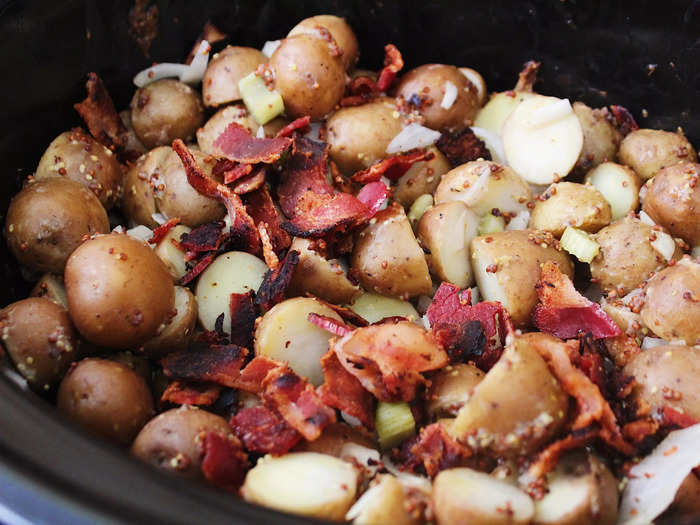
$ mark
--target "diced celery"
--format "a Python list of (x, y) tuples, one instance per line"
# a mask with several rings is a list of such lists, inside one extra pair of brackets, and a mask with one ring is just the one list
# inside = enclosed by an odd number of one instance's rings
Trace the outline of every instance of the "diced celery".
[(428, 194), (424, 194), (416, 198), (410, 208), (408, 215), (409, 220), (412, 224), (416, 224), (420, 220), (422, 216), (429, 208), (433, 206), (433, 199), (432, 195)]
[(560, 240), (561, 247), (570, 254), (574, 256), (581, 262), (590, 263), (597, 255), (599, 251), (599, 245), (591, 238), (589, 234), (584, 231), (574, 227), (568, 226), (565, 230)]
[(244, 103), (252, 117), (259, 125), (263, 125), (284, 112), (284, 104), (282, 98), (278, 92), (270, 89), (266, 86), (264, 80), (253, 72), (240, 80), (238, 84), (239, 90)]
[(397, 445), (415, 433), (415, 421), (410, 407), (408, 403), (402, 402), (392, 403), (379, 401), (376, 412), (376, 427), (378, 435), (380, 447), (384, 450), (388, 450)]
[(504, 231), (505, 227), (505, 219), (501, 216), (496, 216), (490, 213), (489, 213), (481, 218), (478, 228), (478, 233), (480, 236)]

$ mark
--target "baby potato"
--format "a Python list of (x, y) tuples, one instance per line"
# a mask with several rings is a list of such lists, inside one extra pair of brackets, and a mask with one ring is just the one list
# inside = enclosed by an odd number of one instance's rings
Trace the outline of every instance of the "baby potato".
[(129, 445), (153, 414), (153, 401), (150, 391), (143, 378), (127, 365), (110, 360), (94, 358), (89, 358), (81, 361), (67, 373), (60, 385), (57, 398), (57, 407), (67, 418), (91, 433), (123, 445)]
[(284, 301), (276, 305), (263, 316), (256, 329), (254, 347), (256, 355), (287, 362), (295, 372), (317, 386), (324, 382), (324, 376), (319, 360), (328, 350), (332, 334), (308, 321), (308, 314), (315, 313), (343, 322), (339, 315), (329, 307), (312, 298), (293, 298)]
[(67, 299), (65, 287), (62, 276), (49, 273), (45, 273), (38, 281), (30, 293), (30, 297), (44, 297), (52, 301), (67, 310)]
[(257, 292), (268, 269), (264, 262), (258, 258), (245, 252), (231, 251), (218, 256), (202, 273), (199, 277), (195, 289), (195, 294), (198, 306), (198, 317), (201, 325), (205, 330), (214, 331), (217, 316), (224, 314), (223, 326), (225, 331), (231, 326), (230, 297), (232, 293), (245, 293), (251, 291)]
[(287, 453), (280, 457), (265, 456), (248, 472), (240, 494), (247, 501), (285, 512), (316, 518), (337, 521), (343, 521), (345, 514), (354, 501), (357, 488), (357, 472), (351, 464), (328, 455), (309, 452)]
[(489, 100), (486, 104), (478, 113), (473, 126), (484, 129), (500, 137), (504, 123), (517, 106), (524, 101), (537, 95), (531, 92), (517, 91), (507, 91), (492, 94)]
[(538, 301), (535, 286), (540, 276), (540, 265), (549, 260), (556, 262), (561, 270), (569, 277), (573, 277), (573, 265), (567, 254), (553, 247), (554, 240), (551, 235), (530, 230), (514, 230), (491, 234), (473, 239), (470, 248), (472, 266), (477, 284), (484, 300), (501, 302), (509, 313), (515, 325), (521, 327), (530, 324), (532, 310)]
[(150, 149), (163, 145), (170, 145), (175, 139), (179, 138), (186, 141), (193, 137), (196, 130), (202, 124), (204, 117), (204, 111), (199, 94), (188, 85), (173, 79), (160, 79), (136, 90), (131, 101), (131, 112), (132, 125), (139, 139), (146, 147)]
[(357, 501), (345, 516), (346, 521), (352, 520), (352, 525), (375, 525), (380, 524), (403, 525), (416, 525), (420, 522), (409, 512), (407, 497), (400, 482), (392, 474), (382, 474), (377, 476), (376, 481)]
[(364, 292), (348, 306), (355, 312), (371, 324), (375, 323), (389, 317), (403, 317), (416, 320), (421, 317), (411, 303), (392, 297), (385, 296), (368, 292)]
[(700, 347), (696, 346), (670, 345), (663, 345), (650, 348), (634, 356), (624, 368), (624, 374), (635, 377), (635, 385), (632, 391), (631, 399), (636, 401), (639, 406), (648, 407), (653, 413), (667, 406), (677, 410), (693, 419), (700, 419), (700, 391), (698, 387), (697, 378), (700, 373)]
[[(426, 126), (437, 130), (453, 132), (461, 130), (472, 124), (481, 105), (477, 89), (455, 66), (440, 64), (425, 64), (407, 72), (400, 80), (395, 90), (395, 97), (401, 97), (409, 103), (417, 97), (421, 100), (417, 105), (417, 109), (424, 118)], [(442, 103), (448, 87), (449, 82), (457, 89), (456, 99), (447, 108), (443, 107)]]
[(386, 149), (394, 137), (401, 132), (403, 126), (394, 98), (381, 97), (359, 106), (339, 108), (327, 121), (326, 126), (327, 141), (330, 147), (329, 154), (340, 170), (348, 176), (359, 170), (364, 169), (387, 156)]
[(168, 320), (160, 327), (156, 336), (145, 343), (138, 351), (150, 358), (155, 359), (162, 357), (170, 353), (186, 349), (193, 333), (197, 319), (197, 302), (191, 291), (187, 288), (175, 285), (174, 309), (176, 313), (172, 319)]
[(489, 213), (496, 209), (503, 213), (517, 214), (518, 212), (527, 210), (527, 205), (532, 197), (530, 188), (527, 183), (510, 168), (490, 161), (480, 160), (466, 163), (453, 169), (444, 175), (434, 194), (436, 204), (453, 201), (462, 201), (480, 217)]
[(498, 455), (516, 456), (529, 454), (535, 451), (555, 435), (565, 422), (569, 404), (568, 396), (562, 389), (543, 359), (530, 343), (529, 337), (553, 337), (546, 334), (534, 333), (515, 337), (514, 342), (505, 349), (501, 357), (474, 389), (472, 396), (460, 410), (450, 430), (455, 438), (467, 442), (471, 447), (484, 449)]
[(435, 155), (432, 160), (417, 162), (410, 167), (402, 177), (398, 179), (394, 188), (393, 198), (402, 205), (407, 208), (420, 196), (424, 194), (432, 194), (438, 186), (444, 174), (451, 170), (451, 166), (445, 157), (434, 145), (427, 149)]
[(433, 481), (432, 499), (437, 525), (470, 525), (474, 524), (495, 525), (527, 525), (534, 515), (534, 503), (527, 494), (511, 484), (481, 472), (467, 468), (455, 468), (441, 471)]
[(283, 99), (286, 115), (293, 119), (308, 115), (314, 120), (320, 120), (333, 110), (343, 96), (345, 85), (345, 69), (341, 58), (333, 55), (330, 44), (324, 40), (308, 34), (299, 34), (283, 39), (269, 60), (268, 66), (274, 75), (276, 89)]
[(173, 150), (168, 146), (160, 146), (139, 157), (136, 161), (127, 171), (124, 181), (124, 189), (121, 204), (122, 210), (131, 223), (145, 225), (153, 230), (159, 225), (152, 216), (158, 212), (155, 196), (156, 187), (162, 184), (160, 177), (163, 163)]
[(154, 252), (164, 263), (175, 282), (177, 282), (187, 273), (187, 268), (185, 258), (185, 253), (182, 248), (175, 244), (180, 241), (181, 237), (185, 234), (190, 232), (192, 228), (182, 225), (176, 225), (170, 229), (167, 233), (155, 247)]
[(700, 343), (700, 260), (691, 258), (686, 255), (677, 263), (662, 270), (653, 276), (648, 282), (645, 292), (645, 301), (640, 313), (644, 324), (658, 336), (667, 340), (682, 340), (688, 345), (696, 345)]
[(698, 181), (700, 174), (700, 164), (683, 162), (660, 170), (648, 184), (642, 208), (656, 223), (665, 228), (673, 235), (682, 238), (694, 246), (700, 245), (700, 185)]
[(637, 129), (628, 134), (622, 141), (618, 153), (619, 162), (632, 168), (643, 181), (649, 179), (662, 169), (680, 162), (697, 162), (697, 156), (696, 151), (681, 131), (676, 132), (648, 129)]
[(402, 207), (394, 203), (392, 206), (377, 213), (370, 224), (357, 235), (351, 259), (352, 268), (356, 271), (360, 283), (365, 289), (382, 294), (403, 298), (432, 293), (432, 285), (424, 253), (417, 243), (410, 224)]
[(131, 109), (127, 109), (119, 112), (120, 119), (126, 128), (127, 129), (126, 138), (124, 149), (125, 151), (135, 155), (141, 155), (148, 152), (147, 148), (142, 144), (136, 135), (131, 120)]
[(534, 229), (552, 232), (555, 237), (561, 237), (567, 226), (572, 226), (588, 232), (594, 233), (610, 223), (611, 219), (611, 207), (604, 197), (595, 187), (569, 182), (553, 183), (535, 202), (535, 205), (531, 213), (529, 226)]
[(469, 401), (476, 386), (480, 383), (485, 373), (472, 364), (462, 363), (456, 363), (436, 372), (431, 378), (431, 385), (426, 396), (426, 409), (429, 416), (433, 420), (445, 417), (455, 417), (463, 406)]
[(38, 180), (61, 176), (76, 181), (93, 192), (107, 210), (117, 203), (121, 196), (123, 177), (122, 168), (111, 151), (97, 142), (81, 128), (74, 128), (73, 130), (62, 133), (51, 143), (41, 158), (33, 178)]
[(583, 174), (602, 163), (608, 161), (614, 161), (622, 138), (620, 133), (609, 121), (607, 117), (608, 113), (606, 109), (593, 109), (581, 102), (574, 102), (572, 108), (578, 119), (583, 132), (583, 146), (579, 157), (574, 168), (576, 172)]
[(162, 413), (149, 421), (138, 434), (131, 447), (132, 455), (144, 462), (168, 472), (192, 479), (202, 479), (201, 463), (204, 456), (202, 434), (208, 432), (214, 432), (226, 437), (231, 436), (232, 431), (226, 420), (220, 416), (188, 405), (181, 406)]
[(441, 281), (447, 281), (461, 288), (465, 288), (471, 285), (474, 279), (469, 256), (469, 248), (471, 240), (477, 236), (478, 231), (479, 219), (475, 213), (460, 201), (451, 201), (442, 203), (427, 210), (423, 215), (418, 225), (417, 232), (419, 241), (427, 253), (426, 257), (431, 274)]
[(214, 54), (208, 65), (202, 80), (202, 96), (204, 103), (207, 107), (214, 107), (241, 99), (238, 87), (238, 82), (249, 74), (255, 71), (259, 65), (267, 62), (267, 57), (259, 50), (247, 47), (228, 46), (221, 51)]
[(123, 234), (109, 234), (99, 236), (87, 241), (74, 251), (66, 264), (65, 279), (69, 313), (78, 330), (84, 338), (93, 343), (110, 348), (126, 349), (140, 345), (155, 335), (158, 329), (172, 313), (174, 304), (174, 288), (172, 279), (165, 266), (146, 244)]
[(20, 374), (25, 378), (30, 386), (37, 390), (50, 390), (58, 383), (78, 353), (78, 342), (75, 331), (66, 310), (62, 307), (48, 299), (35, 297), (21, 300), (11, 304), (0, 310), (0, 340)]
[(287, 35), (292, 36), (299, 34), (309, 34), (321, 38), (325, 38), (321, 33), (321, 27), (328, 31), (337, 44), (341, 52), (341, 59), (346, 70), (351, 70), (355, 65), (359, 57), (359, 46), (357, 38), (352, 29), (344, 18), (339, 17), (332, 15), (319, 15), (307, 18), (298, 23)]
[(19, 262), (31, 269), (48, 272), (62, 273), (69, 255), (83, 242), (84, 237), (100, 233), (108, 233), (110, 229), (107, 213), (95, 195), (81, 184), (67, 178), (52, 177), (44, 180), (37, 180), (27, 184), (11, 201), (5, 223), (5, 234), (9, 248)]
[(587, 173), (583, 182), (592, 184), (603, 196), (610, 205), (611, 211), (611, 220), (615, 221), (623, 217), (632, 211), (636, 211), (639, 205), (639, 191), (641, 187), (641, 181), (634, 171), (626, 166), (610, 162), (603, 162)]
[(299, 252), (299, 261), (296, 267), (290, 284), (287, 290), (287, 295), (291, 297), (310, 293), (331, 303), (338, 304), (348, 303), (361, 294), (361, 289), (349, 280), (345, 271), (337, 262), (332, 262), (313, 249), (313, 243), (310, 239), (294, 238), (290, 250), (295, 250)]

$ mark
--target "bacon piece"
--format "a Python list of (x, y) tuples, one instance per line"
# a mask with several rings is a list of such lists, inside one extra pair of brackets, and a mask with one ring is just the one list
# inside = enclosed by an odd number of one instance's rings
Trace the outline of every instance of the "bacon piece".
[(383, 176), (392, 181), (396, 181), (408, 171), (412, 165), (417, 162), (430, 160), (434, 158), (434, 153), (423, 149), (419, 149), (411, 152), (394, 155), (386, 158), (361, 171), (354, 173), (351, 177), (352, 182), (363, 183), (377, 182)]
[(301, 434), (291, 427), (276, 413), (264, 406), (243, 408), (233, 417), (230, 423), (236, 436), (240, 439), (247, 450), (262, 454), (283, 455), (293, 448), (302, 438)]
[(158, 244), (167, 234), (173, 227), (180, 223), (180, 219), (176, 217), (170, 219), (163, 224), (157, 227), (153, 232), (152, 237), (148, 241), (149, 244)]
[(99, 142), (112, 151), (121, 152), (126, 144), (127, 129), (116, 110), (113, 101), (99, 76), (95, 72), (90, 72), (86, 83), (87, 97), (81, 102), (73, 105), (75, 109), (83, 119), (93, 137)]
[(208, 20), (204, 25), (203, 29), (187, 57), (184, 63), (189, 65), (192, 61), (202, 41), (205, 40), (211, 45), (224, 40), (229, 36), (221, 31)]
[(376, 85), (376, 90), (380, 92), (385, 92), (388, 90), (395, 79), (399, 71), (403, 68), (404, 64), (401, 54), (394, 44), (387, 44), (384, 49), (385, 53), (384, 66), (379, 75)]
[(565, 339), (577, 337), (579, 333), (591, 333), (595, 339), (618, 336), (622, 333), (619, 327), (602, 309), (598, 304), (587, 299), (577, 292), (569, 278), (559, 270), (558, 265), (552, 261), (547, 261), (541, 267), (540, 279), (536, 286), (539, 302), (535, 309), (533, 316), (534, 324), (542, 331), (550, 333), (560, 338)]
[(338, 340), (334, 340), (331, 346), (344, 368), (358, 379), (363, 386), (382, 401), (411, 401), (415, 396), (418, 385), (427, 383), (421, 373), (438, 369), (449, 363), (447, 355), (436, 339), (420, 327), (410, 321), (401, 321), (394, 324), (373, 325), (356, 329)]
[(321, 399), (326, 405), (342, 411), (358, 419), (368, 429), (374, 429), (373, 399), (370, 393), (364, 389), (358, 379), (347, 371), (342, 365), (333, 351), (329, 350), (320, 360), (325, 380), (324, 384), (318, 389)]
[(456, 133), (443, 133), (436, 143), (437, 148), (444, 154), (452, 167), (455, 167), (465, 163), (479, 159), (492, 160), (491, 153), (486, 147), (485, 143), (474, 134), (470, 127)]
[(528, 477), (534, 480), (539, 480), (554, 469), (564, 452), (582, 447), (592, 441), (598, 434), (598, 430), (593, 427), (586, 427), (574, 431), (565, 437), (552, 443), (539, 453), (528, 469)]
[(354, 196), (346, 193), (338, 193), (334, 195), (319, 194), (308, 191), (298, 200), (293, 220), (281, 226), (290, 234), (300, 237), (320, 237), (332, 232), (343, 232), (362, 223), (368, 219), (370, 213), (369, 208)]
[(283, 154), (292, 148), (293, 140), (286, 137), (268, 139), (254, 137), (243, 127), (235, 122), (231, 122), (222, 133), (218, 136), (213, 145), (217, 152), (229, 159), (240, 163), (251, 164), (264, 163), (269, 164), (277, 162)]
[(698, 423), (698, 420), (689, 415), (674, 408), (666, 405), (661, 410), (661, 412), (665, 426), (681, 428), (686, 428)]
[[(231, 163), (234, 165), (222, 173), (223, 174), (224, 184), (230, 184), (250, 174), (253, 170), (253, 164)], [(222, 165), (219, 162), (216, 166)], [(212, 175), (214, 172), (212, 169)]]
[(206, 255), (199, 260), (192, 269), (189, 270), (179, 281), (179, 285), (185, 286), (195, 279), (198, 275), (202, 273), (213, 261), (216, 255), (215, 253), (211, 253)]
[(307, 115), (296, 119), (282, 128), (276, 135), (277, 138), (286, 137), (290, 137), (293, 133), (298, 132), (303, 134), (308, 132), (311, 128), (310, 127), (310, 116)]
[(348, 86), (348, 92), (354, 96), (359, 98), (363, 98), (363, 96), (373, 94), (376, 90), (376, 81), (375, 79), (365, 75), (361, 75), (352, 79)]
[(316, 300), (335, 311), (343, 320), (358, 327), (368, 326), (369, 324), (364, 318), (360, 316), (352, 310), (350, 308), (333, 304), (307, 292), (305, 296)]
[(258, 291), (255, 300), (256, 305), (268, 310), (273, 306), (283, 300), (287, 289), (293, 277), (295, 269), (299, 261), (299, 252), (295, 250), (290, 250), (277, 268), (273, 270), (268, 270)]
[(635, 130), (639, 129), (639, 127), (631, 113), (625, 107), (617, 105), (611, 105), (610, 108), (614, 118), (614, 124), (620, 133), (624, 136)]
[[(354, 107), (362, 105), (366, 103), (373, 98), (373, 94), (363, 94), (359, 95), (355, 95), (347, 96), (341, 99), (340, 103), (339, 103), (341, 107)], [(362, 78), (369, 78), (367, 77), (359, 77)]]
[(447, 430), (441, 423), (434, 423), (421, 429), (418, 439), (410, 448), (410, 453), (420, 460), (429, 476), (433, 477), (443, 470), (464, 465), (465, 461), (472, 457), (471, 449), (452, 438)]
[(197, 227), (182, 236), (179, 244), (188, 254), (195, 254), (218, 250), (222, 242), (223, 238), (222, 229), (225, 224), (221, 221), (214, 221)]
[(275, 252), (266, 227), (265, 223), (259, 223), (257, 226), (260, 235), (263, 251), (263, 257), (266, 265), (272, 270), (276, 270), (279, 265), (279, 258)]
[(203, 441), (203, 457), (201, 465), (201, 469), (205, 479), (214, 485), (231, 492), (237, 492), (244, 479), (249, 466), (247, 457), (238, 438), (232, 435), (228, 436), (223, 436), (215, 432), (206, 432)]
[(232, 293), (230, 299), (231, 328), (230, 337), (231, 344), (241, 347), (248, 348), (252, 348), (254, 326), (257, 315), (253, 299), (253, 291), (245, 293)]
[(168, 385), (162, 395), (160, 401), (181, 405), (190, 405), (209, 406), (216, 402), (220, 395), (222, 390), (221, 385), (183, 381), (174, 381)]
[(189, 350), (172, 353), (162, 359), (161, 362), (165, 376), (203, 382), (211, 382), (230, 387), (236, 387), (236, 381), (241, 374), (241, 370), (249, 350), (235, 345), (212, 345), (207, 348), (196, 350)]
[(273, 249), (279, 257), (291, 244), (291, 239), (288, 233), (281, 227), (282, 221), (280, 214), (272, 199), (267, 187), (264, 186), (256, 190), (245, 195), (245, 200), (246, 208), (253, 219), (257, 227), (263, 223), (272, 244)]
[(604, 343), (609, 354), (613, 359), (615, 363), (618, 367), (623, 367), (636, 355), (642, 351), (634, 337), (624, 334), (622, 335), (605, 339)]
[(650, 418), (644, 418), (625, 424), (622, 430), (623, 435), (631, 442), (637, 445), (643, 442), (647, 438), (654, 435), (661, 427), (661, 423)]
[(262, 385), (263, 381), (269, 372), (279, 367), (280, 363), (274, 360), (262, 356), (258, 356), (251, 360), (248, 364), (241, 372), (239, 377), (234, 381), (234, 387), (241, 390), (259, 395), (262, 391)]
[(349, 333), (354, 329), (339, 321), (330, 317), (311, 312), (307, 317), (309, 322), (337, 336), (341, 337)]
[(241, 195), (255, 191), (261, 188), (265, 182), (266, 169), (264, 165), (260, 165), (260, 166), (247, 175), (237, 180), (232, 188), (235, 194)]
[(367, 216), (368, 219), (373, 217), (381, 208), (388, 198), (391, 190), (382, 182), (378, 182), (372, 182), (363, 186), (357, 195), (357, 199), (365, 205), (369, 209)]
[(537, 75), (541, 64), (540, 62), (530, 60), (524, 64), (524, 66), (519, 75), (518, 81), (513, 91), (527, 92), (531, 93), (534, 92), (533, 86), (537, 79)]

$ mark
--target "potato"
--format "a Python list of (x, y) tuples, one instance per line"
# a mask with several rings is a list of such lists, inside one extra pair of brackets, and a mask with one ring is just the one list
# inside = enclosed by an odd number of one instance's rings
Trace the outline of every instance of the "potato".
[(199, 322), (205, 330), (214, 330), (217, 317), (223, 313), (224, 317), (223, 325), (225, 331), (231, 326), (230, 303), (230, 297), (232, 293), (246, 293), (251, 290), (257, 292), (268, 269), (264, 262), (258, 258), (245, 252), (231, 251), (218, 256), (199, 277), (195, 290), (198, 307), (198, 314)]
[(394, 99), (385, 97), (381, 97), (359, 106), (341, 108), (328, 119), (326, 125), (326, 139), (330, 147), (329, 154), (340, 170), (348, 176), (359, 170), (364, 169), (387, 156), (386, 149), (394, 137), (401, 132), (403, 126), (401, 118)]
[(150, 358), (159, 358), (173, 352), (185, 350), (193, 334), (197, 318), (197, 302), (191, 291), (187, 287), (175, 286), (174, 308), (176, 312), (173, 318), (161, 326), (157, 335), (137, 350)]
[[(453, 132), (461, 130), (471, 125), (480, 107), (479, 97), (477, 88), (455, 66), (440, 64), (425, 64), (409, 71), (403, 75), (395, 89), (395, 97), (401, 97), (410, 104), (417, 98), (421, 101), (414, 105), (424, 118), (426, 126), (437, 130)], [(442, 102), (450, 82), (457, 90), (456, 98), (448, 108), (443, 107)]]
[(433, 483), (432, 499), (437, 525), (469, 525), (473, 524), (494, 525), (529, 524), (534, 514), (534, 504), (527, 494), (512, 485), (481, 472), (466, 468), (454, 468), (442, 471), (437, 475)]
[(596, 232), (611, 222), (611, 207), (602, 194), (591, 185), (586, 185), (569, 182), (560, 182), (551, 185), (536, 201), (530, 217), (529, 226), (534, 229), (552, 232), (554, 236), (560, 238), (567, 226), (572, 226), (591, 233)]
[(457, 439), (464, 441), (472, 448), (483, 449), (497, 455), (515, 456), (529, 454), (537, 450), (560, 430), (566, 419), (569, 403), (568, 395), (563, 391), (555, 377), (551, 374), (546, 363), (530, 343), (528, 337), (552, 337), (545, 334), (536, 333), (515, 337), (513, 343), (506, 348), (501, 357), (475, 388), (471, 397), (460, 410), (450, 432)]
[(143, 378), (126, 365), (105, 359), (89, 358), (81, 361), (69, 371), (61, 383), (57, 398), (57, 407), (67, 418), (91, 433), (127, 446), (153, 414), (153, 402), (151, 394)]
[(62, 276), (48, 273), (42, 276), (36, 284), (30, 293), (30, 297), (44, 297), (67, 309), (67, 299), (65, 287)]
[(634, 171), (627, 167), (613, 162), (603, 162), (586, 174), (583, 182), (592, 184), (603, 196), (610, 205), (611, 209), (611, 220), (615, 221), (623, 217), (632, 211), (636, 211), (639, 205), (639, 191), (641, 187), (641, 181)]
[(466, 163), (453, 169), (444, 175), (435, 192), (435, 204), (459, 200), (463, 202), (480, 217), (489, 213), (496, 209), (503, 213), (509, 213), (514, 215), (521, 211), (527, 210), (527, 205), (532, 196), (530, 189), (526, 182), (510, 168), (490, 161), (479, 160)]
[(164, 265), (147, 245), (126, 235), (111, 234), (98, 236), (87, 241), (74, 251), (66, 264), (65, 281), (70, 315), (81, 335), (90, 342), (110, 348), (132, 348), (152, 338), (160, 326), (172, 314), (174, 303), (174, 288), (172, 279)]
[(27, 298), (11, 304), (0, 310), (0, 341), (18, 370), (32, 388), (39, 390), (50, 390), (58, 383), (78, 353), (78, 342), (74, 328), (65, 309), (46, 298)]
[(506, 91), (492, 94), (489, 100), (486, 104), (478, 113), (474, 122), (474, 127), (483, 128), (500, 137), (504, 123), (517, 106), (524, 101), (537, 95), (531, 92), (515, 91)]
[(5, 234), (10, 250), (20, 263), (32, 269), (47, 272), (62, 273), (69, 255), (82, 243), (84, 237), (88, 237), (97, 233), (106, 233), (110, 231), (107, 213), (93, 193), (75, 181), (65, 178), (54, 177), (28, 183), (11, 201), (5, 223)]
[(451, 170), (451, 166), (445, 157), (434, 145), (426, 149), (434, 154), (434, 158), (430, 160), (418, 162), (412, 165), (401, 178), (399, 178), (394, 187), (393, 199), (406, 207), (410, 207), (413, 202), (420, 196), (424, 194), (432, 194), (438, 186), (444, 174)]
[(700, 373), (700, 347), (696, 346), (670, 345), (664, 345), (650, 348), (636, 355), (624, 368), (624, 374), (635, 377), (635, 384), (630, 399), (636, 401), (639, 406), (648, 407), (652, 414), (666, 406), (677, 410), (693, 419), (700, 419), (700, 391), (697, 387), (697, 378)]
[(476, 89), (478, 100), (480, 105), (483, 105), (485, 103), (487, 95), (488, 94), (485, 81), (480, 73), (475, 70), (471, 68), (465, 67), (460, 67), (459, 70), (472, 84)]
[(213, 55), (207, 66), (202, 82), (202, 96), (204, 103), (208, 107), (215, 107), (226, 103), (235, 101), (241, 98), (238, 87), (238, 81), (256, 70), (260, 64), (267, 62), (267, 57), (259, 50), (247, 47), (228, 46), (221, 51)]
[(182, 236), (190, 232), (192, 228), (182, 225), (176, 225), (170, 229), (160, 242), (154, 247), (154, 252), (164, 263), (175, 282), (179, 281), (187, 272), (187, 268), (185, 258), (185, 253), (183, 249), (174, 243), (180, 242)]
[(80, 128), (62, 133), (51, 143), (41, 158), (33, 178), (38, 180), (60, 176), (76, 181), (93, 192), (107, 210), (117, 203), (121, 195), (123, 177), (122, 168), (111, 151), (97, 142), (93, 138)]
[(299, 34), (283, 39), (269, 60), (268, 67), (274, 74), (274, 86), (283, 99), (286, 115), (293, 119), (308, 115), (314, 120), (320, 120), (333, 110), (343, 96), (345, 85), (345, 69), (341, 58), (333, 55), (330, 44), (324, 40), (308, 34)]
[(470, 248), (472, 266), (477, 284), (483, 300), (501, 302), (511, 316), (515, 326), (525, 326), (530, 323), (531, 313), (538, 300), (535, 286), (540, 276), (540, 265), (549, 260), (556, 262), (561, 270), (569, 277), (573, 277), (573, 266), (567, 254), (553, 247), (554, 239), (541, 232), (534, 232), (530, 230), (515, 230), (491, 234), (473, 239)]
[(365, 289), (382, 294), (403, 298), (432, 293), (432, 284), (424, 254), (414, 237), (412, 229), (403, 209), (397, 203), (392, 206), (377, 213), (368, 226), (357, 235), (351, 259), (352, 268), (356, 271), (360, 283)]
[(346, 515), (346, 520), (352, 520), (353, 525), (374, 525), (381, 524), (404, 525), (416, 525), (420, 522), (409, 512), (407, 497), (400, 482), (391, 474), (380, 474), (374, 483), (356, 502)]
[(332, 318), (342, 322), (340, 316), (327, 306), (312, 298), (293, 298), (284, 301), (276, 305), (265, 314), (256, 329), (254, 348), (257, 355), (288, 362), (291, 368), (299, 375), (306, 378), (317, 387), (325, 381), (319, 359), (327, 352), (332, 334), (308, 321), (308, 314), (314, 313)]
[(265, 456), (259, 460), (254, 468), (249, 471), (241, 490), (241, 494), (245, 500), (282, 511), (314, 518), (341, 521), (354, 500), (357, 488), (357, 471), (348, 463), (328, 455), (308, 452), (289, 453), (280, 457)]
[(583, 525), (594, 523), (601, 525), (615, 525), (617, 520), (618, 500), (618, 482), (604, 464), (594, 456), (587, 453), (572, 453), (560, 460), (555, 471), (548, 476), (547, 493), (541, 500), (535, 501), (535, 515), (532, 523), (536, 525)]
[(601, 307), (605, 312), (618, 326), (624, 333), (632, 336), (637, 337), (641, 340), (644, 336), (642, 332), (643, 325), (640, 314), (632, 311), (629, 306), (624, 304), (619, 298), (605, 297), (600, 302)]
[(299, 34), (309, 34), (324, 39), (321, 28), (326, 29), (337, 44), (341, 53), (341, 59), (346, 70), (352, 69), (355, 65), (359, 57), (359, 45), (356, 37), (352, 29), (344, 18), (339, 17), (332, 15), (319, 15), (307, 18), (298, 23), (287, 35), (292, 36)]
[(133, 225), (144, 225), (153, 229), (158, 226), (158, 222), (153, 218), (153, 214), (159, 213), (155, 198), (155, 193), (162, 184), (161, 176), (163, 163), (173, 150), (168, 146), (160, 146), (139, 157), (127, 172), (124, 181), (124, 189), (121, 204), (122, 211)]
[(480, 383), (485, 373), (472, 364), (458, 363), (449, 366), (435, 373), (431, 378), (431, 385), (426, 396), (426, 411), (431, 419), (437, 419), (443, 417), (455, 417), (465, 403), (469, 401), (476, 386)]
[(697, 162), (697, 155), (693, 147), (680, 130), (676, 132), (648, 129), (637, 129), (628, 134), (623, 140), (618, 151), (618, 161), (632, 168), (643, 181), (649, 179), (662, 169), (680, 162)]
[(214, 432), (226, 437), (232, 435), (232, 431), (226, 420), (220, 416), (186, 405), (162, 413), (148, 422), (135, 439), (131, 448), (132, 455), (149, 464), (164, 470), (187, 478), (202, 479), (201, 463), (203, 458), (203, 446), (202, 433), (209, 432)]
[(479, 219), (475, 213), (460, 201), (443, 202), (427, 210), (423, 215), (418, 225), (417, 232), (419, 242), (426, 251), (426, 257), (431, 274), (439, 281), (447, 281), (461, 288), (465, 288), (472, 285), (474, 279), (469, 256), (469, 247), (471, 240), (477, 236), (479, 223)]
[(294, 451), (315, 452), (342, 458), (343, 450), (349, 444), (354, 444), (371, 449), (376, 448), (373, 440), (368, 437), (368, 435), (356, 429), (345, 423), (336, 422), (325, 427), (320, 437), (312, 442), (301, 440), (299, 444), (295, 447)]
[(389, 317), (404, 317), (416, 320), (421, 317), (411, 303), (398, 299), (368, 292), (364, 292), (349, 306), (352, 310), (366, 320), (370, 324), (375, 323)]
[(642, 208), (656, 223), (665, 228), (673, 235), (681, 237), (693, 246), (700, 245), (700, 185), (698, 181), (700, 174), (700, 164), (680, 163), (660, 170), (648, 184)]
[(677, 264), (668, 267), (653, 276), (648, 282), (645, 292), (645, 301), (640, 313), (644, 324), (658, 336), (667, 340), (681, 340), (690, 345), (700, 345), (700, 260), (684, 256)]
[(602, 163), (615, 160), (622, 136), (618, 130), (609, 122), (607, 109), (593, 109), (581, 102), (574, 102), (572, 108), (581, 126), (583, 133), (583, 146), (579, 157), (574, 168), (576, 172), (583, 174)]
[(175, 139), (179, 138), (186, 141), (192, 138), (197, 128), (202, 124), (204, 117), (204, 111), (199, 94), (186, 84), (172, 79), (160, 79), (136, 90), (131, 101), (131, 115), (133, 128), (141, 142), (150, 149), (163, 145), (170, 145)]
[(148, 152), (147, 148), (139, 140), (133, 128), (131, 120), (131, 109), (127, 109), (119, 112), (120, 118), (127, 130), (124, 150), (130, 154), (136, 156), (144, 154)]

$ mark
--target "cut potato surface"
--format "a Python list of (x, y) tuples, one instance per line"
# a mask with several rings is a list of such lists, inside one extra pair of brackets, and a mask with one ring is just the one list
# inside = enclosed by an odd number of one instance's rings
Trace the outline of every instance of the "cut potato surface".
[(165, 264), (173, 278), (176, 282), (186, 274), (187, 269), (184, 250), (174, 243), (181, 241), (180, 240), (183, 235), (190, 232), (192, 228), (182, 225), (177, 225), (171, 228), (162, 240), (157, 244), (154, 251)]
[(537, 95), (529, 92), (511, 91), (493, 94), (485, 106), (478, 113), (474, 122), (474, 126), (485, 129), (500, 137), (504, 123), (513, 111), (524, 101)]
[(603, 196), (610, 205), (612, 214), (611, 219), (614, 221), (637, 209), (639, 205), (639, 192), (641, 185), (641, 181), (634, 171), (627, 167), (613, 162), (604, 162), (587, 173), (584, 181), (593, 185)]
[(369, 323), (375, 323), (385, 318), (392, 317), (404, 317), (415, 320), (420, 318), (418, 313), (411, 303), (393, 297), (389, 297), (369, 292), (365, 292), (356, 299), (349, 307), (356, 313), (365, 319)]
[(418, 523), (407, 510), (406, 499), (403, 488), (394, 476), (387, 474), (378, 476), (379, 482), (366, 491), (346, 514), (346, 520), (352, 521), (353, 525), (375, 525), (380, 524), (403, 525), (410, 525)]

